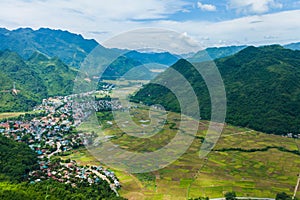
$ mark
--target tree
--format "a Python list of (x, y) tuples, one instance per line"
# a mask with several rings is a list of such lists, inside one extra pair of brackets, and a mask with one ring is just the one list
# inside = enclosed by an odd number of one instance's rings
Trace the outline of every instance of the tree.
[(279, 193), (277, 194), (275, 199), (278, 200), (292, 200), (292, 197), (284, 192)]
[(232, 191), (233, 192), (227, 192), (225, 195), (225, 199), (228, 200), (236, 200), (237, 198), (236, 197), (236, 193)]

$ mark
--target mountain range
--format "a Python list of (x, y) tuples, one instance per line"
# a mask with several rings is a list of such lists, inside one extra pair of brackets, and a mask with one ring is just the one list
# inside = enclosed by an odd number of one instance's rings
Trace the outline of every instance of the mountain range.
[(10, 31), (6, 29), (2, 28), (0, 31), (0, 50), (8, 50), (16, 52), (24, 59), (28, 59), (34, 52), (39, 52), (50, 57), (57, 57), (67, 64), (75, 67), (79, 67), (81, 63), (85, 58), (93, 49), (99, 45), (95, 40), (91, 40), (85, 39), (80, 35), (71, 33), (67, 31), (55, 30), (50, 29), (46, 28), (42, 28), (38, 30), (33, 30), (29, 28), (21, 28), (14, 30)]

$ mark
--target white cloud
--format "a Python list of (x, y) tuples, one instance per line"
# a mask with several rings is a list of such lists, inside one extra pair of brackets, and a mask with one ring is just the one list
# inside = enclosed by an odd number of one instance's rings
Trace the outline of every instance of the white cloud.
[[(187, 7), (186, 3), (182, 0), (175, 1), (171, 0), (146, 0), (142, 1), (138, 0), (111, 0), (106, 2), (90, 0), (37, 0), (25, 1), (17, 0), (13, 2), (8, 0), (0, 0), (0, 20), (1, 26), (13, 29), (20, 27), (31, 27), (35, 29), (45, 27), (68, 30), (75, 33), (81, 33), (87, 38), (93, 38), (102, 43), (113, 36), (131, 30), (139, 28), (147, 28), (152, 27), (170, 29), (182, 33), (182, 37), (186, 43), (190, 45), (192, 50), (195, 41), (189, 40), (188, 35), (197, 41), (200, 47), (205, 47), (219, 45), (246, 44), (255, 44), (286, 43), (300, 41), (300, 10), (288, 11), (271, 14), (263, 14), (259, 16), (251, 16), (227, 21), (217, 22), (189, 21), (177, 21), (167, 20), (167, 15), (184, 11)], [(267, 0), (258, 0), (265, 3), (261, 4), (253, 0), (240, 0), (240, 4), (233, 4), (236, 0), (230, 0), (232, 3), (232, 9), (245, 9), (245, 5), (251, 5), (255, 4), (253, 10), (259, 11), (267, 10), (255, 8), (264, 5), (271, 6), (271, 2), (276, 3), (275, 1)], [(158, 33), (156, 37), (159, 42), (162, 36)], [(151, 19), (145, 21), (140, 19)], [(247, 4), (242, 1), (248, 2)]]
[[(300, 18), (300, 10), (296, 10), (292, 11), (287, 11), (278, 13), (255, 16), (250, 16), (232, 20), (214, 23), (215, 22), (197, 22), (193, 21), (183, 22), (164, 21), (160, 22), (161, 26), (172, 28), (180, 32), (187, 31), (194, 39), (198, 41), (199, 45), (208, 47), (209, 46), (239, 45), (245, 44), (249, 45), (278, 44), (283, 44), (300, 41), (300, 24), (298, 23)], [(209, 40), (205, 40), (204, 38), (209, 38)], [(252, 23), (254, 22), (260, 22), (258, 23)]]
[(239, 12), (256, 14), (260, 14), (268, 12), (270, 9), (275, 8), (282, 8), (283, 5), (280, 3), (276, 2), (276, 0), (230, 0), (229, 4), (229, 8), (231, 9), (235, 9)]
[(199, 8), (204, 11), (216, 11), (217, 10), (216, 6), (215, 6), (211, 4), (202, 4), (201, 2), (197, 2), (197, 4), (198, 8)]

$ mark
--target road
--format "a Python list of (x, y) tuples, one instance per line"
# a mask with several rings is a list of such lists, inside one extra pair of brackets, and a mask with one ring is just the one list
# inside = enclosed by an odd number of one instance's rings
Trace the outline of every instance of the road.
[(57, 146), (57, 150), (54, 152), (48, 155), (48, 159), (49, 159), (54, 155), (61, 152), (61, 143), (59, 142), (56, 143)]
[(96, 170), (93, 170), (90, 168), (91, 171), (103, 180), (108, 182), (110, 184), (110, 188), (115, 192), (118, 197), (119, 195), (115, 187), (110, 181), (107, 177), (100, 173)]
[(300, 174), (299, 172), (297, 183), (294, 191), (293, 198), (294, 200), (295, 198), (300, 184)]

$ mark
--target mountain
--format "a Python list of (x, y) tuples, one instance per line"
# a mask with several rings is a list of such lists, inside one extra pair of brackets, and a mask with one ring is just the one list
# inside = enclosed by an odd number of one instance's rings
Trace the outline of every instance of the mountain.
[(192, 56), (186, 59), (190, 62), (194, 63), (213, 60), (220, 58), (223, 58), (229, 56), (230, 56), (246, 48), (248, 46), (230, 46), (228, 47), (218, 47), (220, 48), (214, 47), (205, 49), (198, 52)]
[[(36, 105), (40, 103), (43, 98), (50, 96), (71, 94), (73, 86), (73, 81), (76, 77), (77, 71), (70, 68), (57, 58), (49, 58), (39, 53), (36, 53), (31, 56), (29, 60), (24, 60), (21, 56), (14, 52), (8, 51), (0, 52), (0, 112), (23, 111), (27, 111)], [(13, 86), (15, 86), (16, 91), (13, 91)]]
[(64, 64), (61, 60), (56, 57), (57, 58), (49, 58), (42, 54), (38, 53), (34, 53), (28, 60), (27, 63), (43, 80), (46, 87), (48, 96), (52, 96), (61, 95), (59, 96), (67, 95), (71, 93), (73, 89), (73, 82), (78, 72), (74, 69), (70, 68), (68, 65)]
[(0, 31), (0, 50), (10, 50), (18, 53), (22, 58), (27, 59), (35, 52), (39, 52), (46, 55), (50, 57), (57, 57), (67, 64), (75, 67), (79, 67), (81, 63), (92, 50), (99, 45), (95, 40), (89, 40), (85, 39), (80, 35), (74, 34), (67, 31), (55, 30), (50, 29), (46, 28), (42, 28), (38, 30), (33, 30), (29, 28), (22, 28), (15, 30), (10, 31), (6, 29), (2, 28)]
[[(216, 65), (220, 72), (224, 82), (227, 96), (227, 116), (226, 121), (231, 124), (251, 128), (269, 133), (281, 134), (290, 133), (300, 133), (300, 58), (300, 51), (289, 50), (277, 45), (256, 48), (251, 46), (232, 56), (215, 60)], [(181, 60), (174, 64), (171, 68), (176, 70), (184, 76), (190, 83), (194, 89), (199, 100), (201, 117), (205, 119), (210, 119), (210, 99), (207, 87), (201, 76), (192, 64), (185, 60)], [(173, 94), (167, 89), (159, 85), (150, 83), (146, 85), (132, 97), (132, 101), (139, 102), (141, 101), (147, 104), (162, 104), (166, 109), (179, 112), (180, 108), (178, 102)], [(165, 81), (170, 80), (175, 81), (177, 80), (170, 76), (170, 68), (156, 78), (155, 81)], [(204, 63), (193, 64), (204, 69), (212, 62), (202, 62)]]
[(140, 62), (137, 60), (130, 58), (126, 56), (120, 56), (109, 65), (105, 70), (101, 77), (101, 79), (105, 79), (114, 80), (122, 77), (126, 79), (144, 80), (148, 80), (153, 78), (153, 75), (151, 71), (147, 68)]
[(285, 45), (284, 46), (285, 48), (293, 50), (300, 50), (300, 42), (296, 43), (293, 43)]
[(166, 65), (168, 66), (172, 65), (178, 61), (179, 59), (177, 56), (173, 55), (168, 52), (156, 53), (155, 52), (151, 53), (144, 53), (136, 51), (130, 51), (124, 55), (128, 58), (131, 58), (138, 61), (143, 64), (156, 63), (158, 63), (162, 65)]

